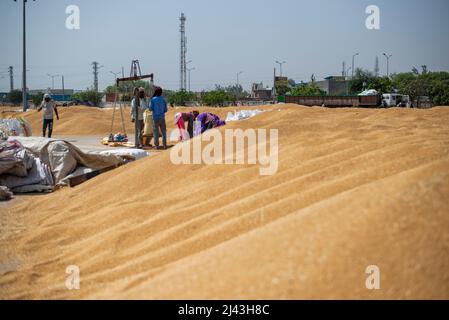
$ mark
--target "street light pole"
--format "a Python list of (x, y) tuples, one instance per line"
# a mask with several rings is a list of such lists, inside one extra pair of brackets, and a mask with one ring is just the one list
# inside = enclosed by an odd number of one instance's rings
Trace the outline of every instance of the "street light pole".
[(389, 79), (389, 60), (392, 56), (392, 54), (388, 55), (385, 53), (382, 54), (386, 57), (387, 61), (387, 76)]
[(355, 67), (355, 57), (359, 55), (359, 53), (357, 53), (353, 55), (352, 60), (352, 75), (351, 79), (355, 78), (354, 77)]
[(278, 65), (279, 63), (280, 69), (280, 77), (281, 77), (283, 76), (282, 71), (282, 65), (286, 63), (286, 61), (283, 61), (281, 62), (277, 60), (275, 61)]
[[(27, 97), (27, 92), (26, 71), (26, 4), (27, 0), (23, 0), (23, 61), (22, 82), (22, 95), (23, 109), (24, 113), (28, 108)], [(17, 2), (17, 0), (13, 1)]]
[(64, 79), (64, 75), (61, 76), (62, 86), (62, 100), (64, 101), (62, 101), (64, 104), (65, 100), (65, 88)]
[(47, 76), (49, 76), (52, 80), (52, 92), (54, 89), (54, 78), (61, 76), (59, 75), (55, 75), (47, 74)]
[(189, 68), (187, 69), (188, 73), (188, 79), (189, 77), (188, 81), (189, 83), (188, 89), (190, 90), (187, 91), (191, 92), (191, 71), (194, 71), (195, 69), (195, 67), (191, 68)]

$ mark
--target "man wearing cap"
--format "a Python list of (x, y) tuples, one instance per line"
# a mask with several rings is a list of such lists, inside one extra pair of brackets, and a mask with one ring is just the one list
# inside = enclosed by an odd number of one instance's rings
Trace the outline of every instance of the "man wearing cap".
[(48, 129), (48, 138), (51, 138), (53, 129), (53, 118), (55, 113), (58, 121), (59, 120), (58, 109), (57, 111), (56, 105), (52, 100), (51, 96), (49, 94), (45, 94), (44, 99), (41, 104), (37, 110), (39, 113), (42, 109), (44, 110), (43, 115), (43, 137), (47, 136), (46, 135), (47, 127)]
[[(140, 148), (143, 146), (144, 121), (144, 113), (147, 108), (148, 104), (145, 93), (145, 89), (141, 87), (141, 88), (138, 89), (138, 95), (139, 101), (137, 101), (135, 97), (131, 103), (131, 114), (132, 122), (137, 121), (138, 135), (138, 142), (136, 142), (136, 146)], [(136, 110), (137, 108), (137, 119), (135, 119)]]

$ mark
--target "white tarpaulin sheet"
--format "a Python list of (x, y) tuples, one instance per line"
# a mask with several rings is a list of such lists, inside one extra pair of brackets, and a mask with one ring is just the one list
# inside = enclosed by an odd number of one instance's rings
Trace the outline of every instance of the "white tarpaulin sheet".
[(97, 152), (84, 152), (69, 142), (62, 140), (33, 137), (13, 137), (18, 141), (29, 151), (35, 156), (50, 167), (55, 179), (55, 183), (58, 184), (67, 176), (73, 172), (78, 166), (81, 166), (93, 169), (103, 169), (107, 167), (123, 165), (123, 160), (119, 156), (111, 154), (101, 154)]
[(241, 110), (239, 111), (235, 111), (234, 113), (230, 112), (228, 114), (226, 120), (226, 122), (238, 121), (248, 119), (257, 115), (264, 112), (265, 111), (259, 110)]
[(119, 166), (125, 162), (124, 157), (111, 153), (89, 152), (85, 153), (75, 146), (68, 142), (62, 140), (31, 137), (10, 137), (7, 142), (2, 140), (0, 147), (0, 185), (5, 186), (15, 192), (29, 192), (50, 190), (57, 185), (66, 185), (66, 178), (74, 173), (78, 168), (82, 168), (81, 173), (85, 170), (96, 170)]
[(378, 92), (374, 89), (369, 89), (364, 91), (357, 95), (360, 96), (374, 96), (378, 95)]

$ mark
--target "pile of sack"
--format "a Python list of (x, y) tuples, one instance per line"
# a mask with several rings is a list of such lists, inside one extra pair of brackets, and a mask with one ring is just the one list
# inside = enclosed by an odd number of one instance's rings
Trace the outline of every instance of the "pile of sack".
[(54, 186), (54, 179), (50, 167), (39, 159), (35, 157), (27, 151), (19, 141), (15, 140), (4, 140), (0, 142), (0, 185), (2, 188), (3, 197), (9, 200), (8, 193), (11, 197), (11, 192), (22, 193), (37, 191), (51, 191)]
[(71, 178), (91, 171), (117, 167), (129, 161), (129, 159), (117, 154), (104, 154), (92, 152), (83, 152), (75, 146), (63, 140), (39, 138), (35, 137), (9, 137), (9, 140), (0, 140), (0, 186), (2, 186), (2, 196), (8, 198), (9, 193), (49, 192), (58, 186), (66, 186)]
[(32, 129), (29, 123), (25, 119), (21, 118), (0, 119), (0, 140), (4, 140), (11, 136), (23, 136), (27, 137), (32, 136)]

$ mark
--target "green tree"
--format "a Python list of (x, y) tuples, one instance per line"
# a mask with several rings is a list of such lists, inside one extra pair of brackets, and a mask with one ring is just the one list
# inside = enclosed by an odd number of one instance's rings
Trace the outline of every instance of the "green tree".
[(365, 90), (369, 89), (373, 89), (379, 92), (379, 94), (387, 93), (392, 92), (393, 88), (393, 83), (390, 78), (386, 77), (381, 77), (375, 76), (372, 72), (358, 68), (355, 72), (354, 78), (349, 81), (349, 89), (350, 93), (355, 95), (360, 93)]
[(291, 88), (289, 86), (283, 85), (276, 85), (276, 91), (277, 95), (281, 96), (286, 95), (289, 91), (290, 93)]
[(8, 101), (13, 104), (18, 104), (22, 103), (22, 91), (20, 90), (13, 90), (8, 93)]
[(95, 106), (99, 106), (104, 95), (104, 93), (98, 92), (95, 91), (95, 90), (89, 89), (88, 90), (80, 92), (75, 93), (72, 97), (73, 100), (79, 100), (85, 102), (87, 102), (86, 101)]
[(226, 101), (230, 101), (231, 99), (229, 95), (225, 90), (221, 89), (217, 90), (216, 90), (205, 92), (203, 93), (202, 100), (203, 103), (208, 106), (223, 106)]
[(249, 95), (243, 88), (240, 84), (236, 84), (234, 85), (230, 85), (225, 87), (219, 86), (221, 85), (216, 85), (215, 91), (219, 91), (217, 92), (224, 91), (227, 95), (227, 100), (232, 101), (235, 105), (238, 100), (248, 97)]
[(165, 92), (165, 96), (169, 104), (180, 106), (186, 106), (188, 102), (191, 102), (195, 100), (195, 95), (193, 92), (189, 92), (184, 90), (179, 90), (181, 91), (169, 91)]
[(413, 101), (417, 102), (419, 108), (420, 97), (425, 96), (429, 97), (434, 105), (449, 105), (449, 72), (430, 72), (424, 64), (420, 73), (417, 68), (413, 68), (412, 72), (402, 73), (394, 75), (393, 80), (394, 85), (401, 93), (409, 95)]
[(38, 107), (41, 103), (43, 101), (44, 93), (40, 92), (37, 93), (31, 96), (31, 98), (34, 105), (34, 106)]
[(132, 95), (134, 87), (142, 87), (147, 91), (149, 90), (150, 86), (149, 82), (147, 81), (142, 80), (138, 80), (136, 81), (130, 81), (120, 82), (118, 88), (116, 84), (114, 84), (109, 86), (103, 91), (106, 93), (114, 93), (118, 91), (118, 93)]

